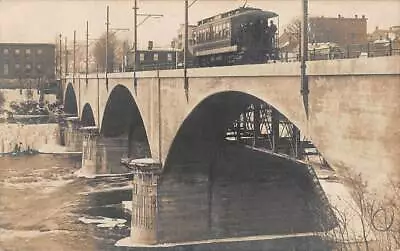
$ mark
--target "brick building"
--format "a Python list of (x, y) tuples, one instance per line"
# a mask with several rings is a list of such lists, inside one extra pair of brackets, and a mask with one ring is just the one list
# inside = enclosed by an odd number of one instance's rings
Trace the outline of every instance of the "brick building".
[(400, 40), (400, 25), (395, 25), (397, 26), (392, 26), (388, 28), (390, 29), (381, 29), (378, 27), (376, 27), (374, 31), (370, 34), (368, 36), (368, 40), (372, 42), (377, 40), (381, 40), (385, 39), (395, 41)]
[[(360, 18), (356, 14), (354, 18), (346, 18), (339, 15), (336, 17), (309, 17), (309, 43), (334, 43), (342, 47), (353, 44), (365, 44), (368, 42), (367, 27), (367, 19), (364, 15)], [(296, 50), (298, 47), (298, 42), (300, 39), (300, 21), (296, 21), (291, 30), (289, 31), (285, 29), (279, 39), (280, 48), (283, 48), (288, 51)]]
[(324, 43), (331, 42), (336, 43), (341, 46), (345, 46), (351, 44), (363, 44), (367, 43), (367, 19), (364, 15), (360, 18), (356, 14), (354, 18), (348, 18), (338, 15), (338, 18), (326, 17), (311, 17), (309, 20), (309, 36), (310, 42)]
[(136, 70), (141, 71), (145, 70), (160, 69), (173, 69), (177, 67), (177, 57), (181, 54), (180, 50), (169, 48), (164, 49), (158, 48), (153, 48), (153, 42), (149, 40), (149, 45), (147, 49), (138, 49), (135, 58), (134, 51), (129, 51), (126, 56), (125, 69), (127, 71), (132, 71), (136, 60)]
[(53, 44), (18, 43), (0, 43), (0, 79), (6, 80), (19, 79), (35, 79), (42, 78), (40, 79), (54, 80), (55, 76), (55, 45)]

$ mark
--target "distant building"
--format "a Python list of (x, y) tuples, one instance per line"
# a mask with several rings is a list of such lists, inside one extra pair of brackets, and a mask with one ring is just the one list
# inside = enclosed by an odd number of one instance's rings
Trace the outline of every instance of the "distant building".
[(9, 80), (16, 79), (40, 79), (54, 80), (55, 76), (55, 45), (53, 44), (18, 43), (0, 43), (0, 79), (5, 79)]
[[(177, 37), (174, 38), (170, 44), (174, 46), (170, 46), (177, 49), (183, 50), (184, 46), (184, 38), (185, 28), (184, 24), (181, 24), (177, 32)], [(188, 42), (189, 50), (194, 43), (193, 28), (197, 27), (195, 26), (197, 25), (188, 25)]]
[(309, 36), (310, 42), (324, 43), (331, 42), (336, 43), (341, 46), (344, 46), (352, 44), (363, 44), (367, 43), (367, 18), (363, 15), (360, 19), (356, 14), (354, 18), (346, 18), (340, 15), (339, 14), (337, 18), (315, 17), (310, 18), (309, 23), (309, 30), (310, 28)]
[(134, 62), (136, 62), (136, 70), (139, 71), (157, 69), (173, 69), (177, 67), (177, 58), (181, 52), (179, 50), (171, 48), (153, 48), (153, 43), (150, 41), (147, 49), (137, 49), (136, 60), (135, 59), (134, 51), (128, 51), (125, 64), (125, 71), (132, 71), (134, 68)]
[(381, 29), (377, 26), (374, 31), (370, 34), (368, 35), (368, 39), (371, 43), (372, 42), (379, 40), (392, 40), (392, 41), (396, 40), (400, 40), (400, 26), (392, 26), (388, 28), (390, 29)]
[[(367, 19), (364, 15), (359, 18), (356, 14), (354, 18), (346, 18), (340, 15), (337, 17), (309, 17), (309, 43), (334, 43), (342, 47), (353, 44), (365, 44), (368, 42), (367, 29)], [(300, 30), (293, 32), (288, 32), (286, 29), (279, 38), (280, 48), (284, 48), (288, 51), (295, 50), (298, 46), (300, 35)]]
[[(176, 50), (183, 51), (184, 47), (185, 39), (184, 32), (185, 34), (185, 28), (184, 24), (181, 24), (177, 32), (177, 37), (174, 38), (171, 42), (171, 47)], [(198, 26), (194, 25), (188, 25), (188, 50), (189, 56), (188, 54), (189, 61), (192, 61), (193, 47), (192, 47), (194, 43), (194, 38), (193, 29)], [(179, 53), (178, 56), (178, 60), (177, 60), (179, 65), (183, 64), (184, 58), (183, 53)]]

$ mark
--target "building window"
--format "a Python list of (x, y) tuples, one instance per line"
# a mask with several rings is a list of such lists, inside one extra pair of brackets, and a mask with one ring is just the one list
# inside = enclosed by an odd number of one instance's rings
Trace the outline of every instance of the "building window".
[(168, 53), (167, 55), (167, 59), (168, 61), (172, 61), (172, 53)]
[(38, 49), (37, 52), (38, 55), (41, 55), (43, 51), (41, 50), (43, 49)]
[(15, 54), (18, 55), (20, 54), (20, 49), (15, 49)]
[(28, 57), (31, 53), (31, 50), (30, 49), (26, 49), (25, 52), (25, 53)]
[(3, 68), (4, 72), (4, 75), (8, 75), (9, 71), (9, 67), (8, 64), (4, 64), (4, 70)]
[(140, 53), (140, 61), (144, 61), (145, 59), (145, 57), (144, 53)]
[(16, 70), (20, 69), (20, 64), (16, 63), (18, 64), (15, 64), (15, 68)]
[(153, 58), (154, 61), (158, 61), (158, 53), (154, 53)]
[(31, 70), (32, 67), (31, 64), (29, 64), (29, 63), (25, 65), (26, 70)]
[(3, 53), (4, 55), (8, 55), (9, 54), (9, 50), (10, 49), (7, 48), (3, 49)]

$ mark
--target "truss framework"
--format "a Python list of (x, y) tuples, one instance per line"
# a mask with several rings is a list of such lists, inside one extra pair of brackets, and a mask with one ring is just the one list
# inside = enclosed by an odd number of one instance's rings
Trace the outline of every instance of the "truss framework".
[(308, 155), (318, 155), (321, 163), (327, 164), (311, 142), (305, 136), (301, 134), (300, 130), (283, 115), (274, 108), (266, 103), (261, 102), (257, 103), (248, 104), (245, 109), (232, 124), (227, 130), (225, 138), (230, 141), (234, 141), (257, 148), (267, 149), (277, 153), (283, 154), (300, 159), (308, 160)]

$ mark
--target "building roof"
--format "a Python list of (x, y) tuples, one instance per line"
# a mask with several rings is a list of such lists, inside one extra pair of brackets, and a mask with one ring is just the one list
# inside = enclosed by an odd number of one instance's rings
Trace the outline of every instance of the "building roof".
[(275, 13), (270, 11), (265, 11), (258, 8), (246, 7), (241, 7), (230, 11), (218, 14), (198, 21), (198, 25), (200, 25), (223, 19), (230, 17), (237, 16), (241, 15), (245, 13), (253, 12), (254, 15), (261, 15), (266, 18), (271, 18), (276, 17), (279, 15)]
[(9, 43), (0, 42), (0, 46), (55, 46), (55, 44), (51, 43), (24, 43), (8, 42)]
[[(137, 52), (152, 52), (150, 51), (157, 52), (172, 52), (181, 51), (181, 50), (174, 48), (154, 48), (150, 50), (146, 48), (138, 48)], [(135, 51), (133, 50), (129, 50), (129, 52), (133, 53)]]

